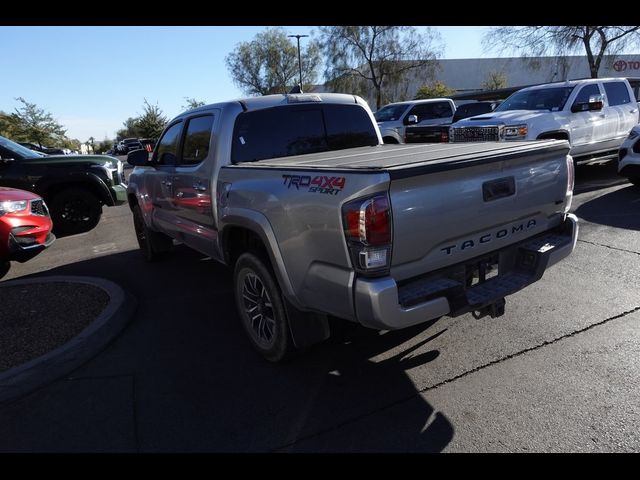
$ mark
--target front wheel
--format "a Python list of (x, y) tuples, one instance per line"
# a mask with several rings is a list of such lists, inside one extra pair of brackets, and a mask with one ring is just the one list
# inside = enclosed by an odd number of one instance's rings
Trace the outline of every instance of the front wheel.
[(250, 253), (245, 253), (237, 260), (234, 271), (234, 290), (237, 310), (243, 327), (253, 347), (267, 360), (271, 362), (279, 362), (287, 358), (295, 350), (289, 329), (288, 322), (279, 286), (264, 262), (257, 255)]
[(87, 190), (80, 188), (69, 188), (59, 192), (54, 196), (50, 205), (52, 218), (55, 231), (61, 235), (69, 235), (81, 233), (91, 230), (98, 224), (102, 213), (102, 207), (99, 199), (92, 193)]
[(144, 220), (141, 209), (139, 205), (135, 205), (133, 209), (133, 219), (136, 236), (141, 252), (147, 261), (152, 262), (164, 257), (172, 248), (173, 242), (171, 238), (161, 233), (150, 230), (147, 226)]

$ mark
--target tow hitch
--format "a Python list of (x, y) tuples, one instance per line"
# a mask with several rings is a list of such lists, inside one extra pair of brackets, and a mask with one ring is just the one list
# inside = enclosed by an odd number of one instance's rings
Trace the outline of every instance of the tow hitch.
[(475, 319), (479, 319), (484, 317), (488, 315), (492, 318), (496, 318), (504, 315), (505, 311), (505, 307), (506, 301), (504, 297), (494, 303), (480, 309), (472, 311), (472, 314)]

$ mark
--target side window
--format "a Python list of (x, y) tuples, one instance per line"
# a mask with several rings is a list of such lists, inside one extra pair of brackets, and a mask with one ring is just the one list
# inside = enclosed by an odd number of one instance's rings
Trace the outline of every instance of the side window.
[(575, 98), (574, 105), (578, 103), (588, 103), (591, 96), (601, 94), (597, 84), (589, 84), (584, 86), (583, 86)]
[(161, 165), (175, 165), (177, 162), (177, 157), (178, 145), (182, 128), (182, 122), (178, 122), (167, 130), (160, 140), (156, 148), (155, 157), (156, 162)]
[(181, 164), (191, 165), (200, 163), (208, 155), (214, 118), (211, 114), (190, 119), (187, 124), (181, 160)]
[(405, 117), (405, 123), (407, 122), (410, 115), (416, 115), (418, 118), (418, 122), (425, 120), (443, 118), (449, 117), (453, 115), (452, 108), (448, 102), (434, 102), (430, 103), (420, 104), (414, 106)]
[(626, 104), (631, 102), (628, 90), (624, 82), (605, 82), (604, 86), (606, 93), (609, 106), (613, 106)]

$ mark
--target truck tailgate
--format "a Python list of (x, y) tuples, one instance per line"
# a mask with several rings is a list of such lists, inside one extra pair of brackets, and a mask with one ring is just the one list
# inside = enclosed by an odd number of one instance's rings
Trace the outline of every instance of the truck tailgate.
[(553, 142), (543, 144), (528, 142), (514, 150), (488, 152), (483, 155), (475, 152), (412, 165), (388, 169), (391, 178), (390, 191), (393, 219), (393, 245), (391, 274), (398, 281), (471, 259), (530, 237), (558, 225), (562, 220), (566, 202), (568, 170), (567, 166), (568, 142)]

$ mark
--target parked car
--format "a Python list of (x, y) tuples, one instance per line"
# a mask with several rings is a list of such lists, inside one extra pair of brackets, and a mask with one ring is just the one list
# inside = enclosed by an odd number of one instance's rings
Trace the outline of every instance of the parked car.
[(410, 125), (405, 128), (405, 143), (438, 143), (443, 142), (445, 143), (449, 141), (449, 127), (456, 122), (469, 117), (492, 112), (500, 103), (496, 101), (491, 102), (474, 102), (468, 103), (458, 106), (455, 112), (451, 123), (446, 122), (436, 125)]
[(529, 142), (475, 145), (384, 145), (373, 115), (363, 98), (351, 95), (322, 93), (262, 96), (204, 106), (179, 115), (166, 126), (151, 157), (144, 149), (129, 153), (128, 162), (135, 167), (130, 175), (127, 193), (139, 248), (147, 260), (157, 260), (170, 252), (174, 239), (224, 264), (233, 270), (233, 288), (238, 316), (252, 346), (269, 361), (280, 361), (296, 349), (325, 340), (329, 334), (328, 314), (383, 331), (404, 328), (448, 315), (500, 316), (504, 313), (506, 297), (540, 279), (546, 269), (570, 255), (577, 241), (578, 219), (570, 213), (573, 187), (573, 165), (567, 141)]
[(444, 98), (437, 98), (433, 99), (416, 100), (389, 104), (377, 111), (374, 115), (381, 133), (384, 143), (389, 143), (393, 144), (404, 143), (405, 128), (410, 125), (434, 125), (446, 123), (451, 123), (456, 107), (453, 100)]
[(11, 261), (25, 262), (38, 254), (54, 242), (55, 236), (52, 232), (52, 221), (47, 206), (42, 198), (31, 192), (12, 188), (0, 187), (0, 279), (9, 271)]
[(46, 155), (24, 147), (0, 136), (0, 186), (16, 188), (31, 191), (44, 198), (51, 210), (51, 214), (57, 234), (73, 234), (88, 231), (97, 225), (101, 216), (103, 205), (110, 206), (126, 203), (126, 186), (122, 162), (116, 158), (99, 155)]
[(124, 139), (117, 144), (117, 150), (118, 154), (122, 155), (126, 155), (128, 152), (144, 148), (142, 144), (138, 139), (134, 138), (128, 138)]
[(626, 177), (635, 185), (640, 186), (640, 125), (636, 125), (630, 132), (626, 139), (624, 141), (618, 153), (618, 171), (619, 175)]
[(626, 78), (603, 78), (599, 79), (585, 79), (539, 85), (522, 89), (512, 94), (490, 114), (471, 117), (456, 123), (450, 130), (450, 142), (486, 141), (507, 141), (549, 139), (561, 139), (569, 141), (571, 147), (570, 154), (577, 163), (616, 158), (620, 147), (634, 125), (638, 124), (639, 114), (633, 91)]
[(155, 147), (156, 141), (156, 139), (146, 138), (142, 138), (144, 139), (139, 139), (140, 143), (142, 144), (143, 148), (149, 152), (152, 152)]
[(71, 154), (71, 150), (68, 149), (58, 148), (41, 147), (38, 145), (28, 142), (17, 142), (21, 145), (34, 151), (35, 151), (47, 154), (56, 155), (66, 155)]

